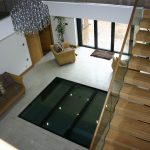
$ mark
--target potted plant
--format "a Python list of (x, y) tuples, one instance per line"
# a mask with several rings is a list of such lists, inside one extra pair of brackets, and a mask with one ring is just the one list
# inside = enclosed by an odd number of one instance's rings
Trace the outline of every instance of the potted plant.
[(57, 25), (55, 30), (57, 31), (57, 35), (59, 43), (60, 42), (64, 42), (64, 39), (65, 27), (67, 24), (65, 22), (65, 18), (64, 17), (56, 16), (55, 15), (54, 20), (57, 20)]

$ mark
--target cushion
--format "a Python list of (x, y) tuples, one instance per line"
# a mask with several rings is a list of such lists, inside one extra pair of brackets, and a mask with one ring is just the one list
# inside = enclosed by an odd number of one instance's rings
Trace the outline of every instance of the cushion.
[(0, 95), (3, 95), (5, 92), (6, 91), (3, 85), (3, 82), (0, 82)]
[[(4, 88), (6, 88), (15, 82), (12, 78), (9, 73), (6, 72), (1, 75), (1, 76)], [(0, 78), (0, 80), (1, 80), (1, 79)]]
[(75, 50), (73, 48), (69, 47), (67, 48), (65, 48), (64, 51), (68, 51)]
[(54, 50), (58, 53), (64, 50), (64, 49), (61, 43), (57, 43), (55, 44), (54, 45)]

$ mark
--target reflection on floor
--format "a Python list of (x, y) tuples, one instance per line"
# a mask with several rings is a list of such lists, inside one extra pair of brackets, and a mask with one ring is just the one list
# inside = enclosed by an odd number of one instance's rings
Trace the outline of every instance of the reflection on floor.
[(82, 147), (65, 139), (47, 131), (17, 117), (38, 94), (56, 77), (60, 77), (69, 80), (86, 85), (107, 91), (111, 78), (112, 74), (111, 63), (112, 60), (108, 60), (92, 57), (89, 55), (95, 50), (86, 48), (77, 48), (76, 52), (78, 55), (75, 63), (62, 66), (58, 66), (51, 52), (44, 57), (29, 71), (24, 75), (24, 81), (26, 88), (26, 93), (5, 115), (0, 118), (0, 138), (11, 144), (17, 148), (23, 150), (82, 150), (86, 149)]

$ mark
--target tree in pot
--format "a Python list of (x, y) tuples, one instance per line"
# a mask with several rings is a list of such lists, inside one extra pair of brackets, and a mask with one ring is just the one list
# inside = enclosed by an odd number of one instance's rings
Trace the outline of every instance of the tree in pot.
[(67, 24), (65, 22), (65, 18), (64, 17), (56, 16), (55, 15), (54, 20), (57, 20), (57, 25), (55, 30), (57, 31), (57, 35), (59, 43), (60, 42), (64, 42), (64, 37), (65, 29)]

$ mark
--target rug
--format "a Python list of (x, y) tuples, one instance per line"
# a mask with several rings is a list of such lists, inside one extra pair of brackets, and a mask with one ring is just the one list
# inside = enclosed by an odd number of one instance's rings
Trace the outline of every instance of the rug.
[(115, 53), (107, 51), (101, 50), (96, 50), (89, 56), (92, 56), (105, 59), (109, 60), (112, 59), (112, 58), (114, 54)]

